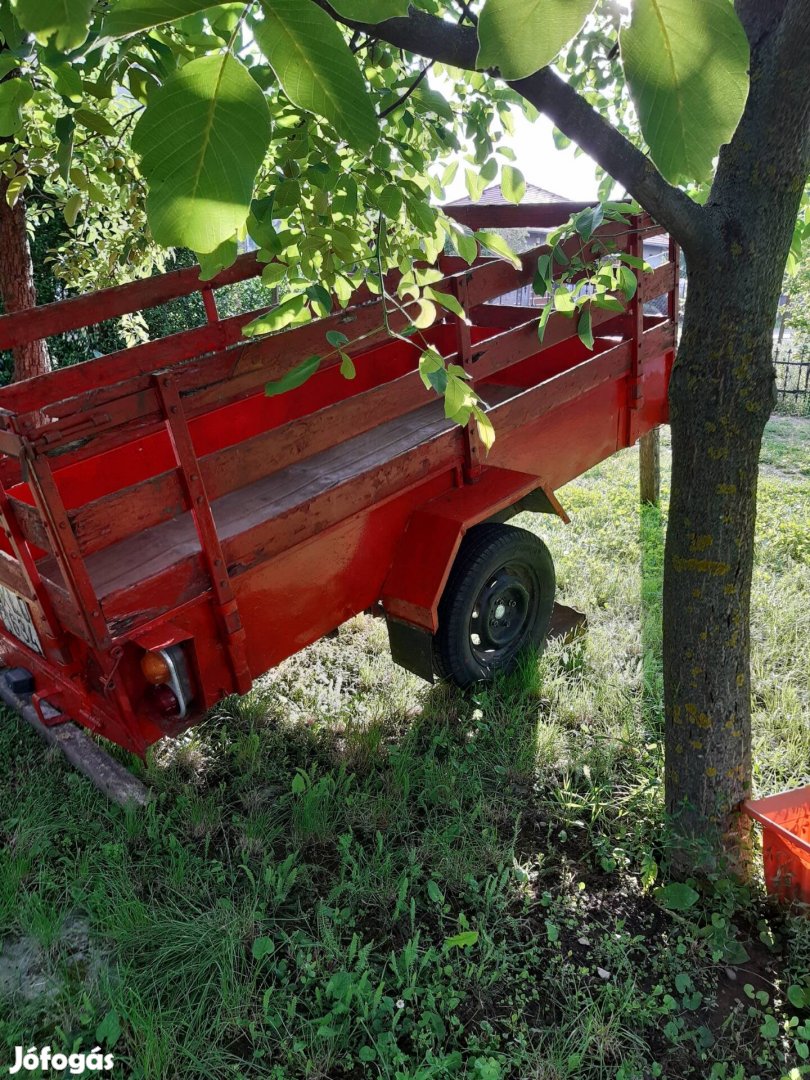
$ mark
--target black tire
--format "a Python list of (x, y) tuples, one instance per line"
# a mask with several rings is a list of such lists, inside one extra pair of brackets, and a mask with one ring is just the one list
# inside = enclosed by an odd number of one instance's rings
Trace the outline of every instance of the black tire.
[(551, 617), (555, 592), (555, 572), (552, 558), (545, 544), (532, 533), (509, 525), (486, 523), (471, 529), (464, 538), (454, 563), (438, 609), (438, 629), (434, 637), (434, 662), (437, 674), (463, 688), (481, 680), (490, 681), (498, 672), (510, 670), (523, 649), (542, 649)]

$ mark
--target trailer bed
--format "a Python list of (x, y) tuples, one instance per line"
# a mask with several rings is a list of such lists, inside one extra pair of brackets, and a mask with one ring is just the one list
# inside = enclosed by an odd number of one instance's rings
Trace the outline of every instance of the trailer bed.
[[(436, 630), (439, 599), (464, 531), (535, 494), (537, 507), (562, 514), (553, 490), (666, 419), (666, 390), (674, 352), (677, 312), (677, 251), (671, 243), (668, 263), (640, 279), (638, 292), (623, 314), (594, 309), (594, 348), (583, 346), (573, 321), (553, 315), (541, 345), (536, 334), (540, 311), (487, 303), (531, 280), (541, 247), (525, 255), (522, 269), (482, 257), (472, 269), (443, 256), (438, 290), (456, 293), (470, 322), (449, 315), (425, 334), (440, 354), (464, 367), (487, 407), (498, 437), (487, 457), (473, 428), (461, 429), (444, 416), (443, 401), (427, 395), (416, 367), (421, 348), (388, 337), (380, 324), (380, 301), (361, 291), (349, 308), (306, 326), (246, 342), (240, 330), (257, 312), (220, 320), (213, 300), (216, 288), (261, 272), (253, 256), (245, 256), (211, 283), (200, 285), (195, 272), (183, 271), (45, 308), (28, 318), (0, 316), (0, 347), (81, 326), (201, 288), (209, 324), (1, 390), (0, 411), (0, 584), (29, 611), (39, 650), (0, 625), (0, 658), (34, 672), (39, 700), (71, 718), (140, 753), (155, 739), (186, 727), (224, 695), (248, 689), (254, 678), (360, 610), (383, 602), (395, 642), (425, 640)], [(144, 653), (182, 649), (192, 668), (193, 708), (174, 717), (159, 710), (139, 671)], [(363, 340), (352, 352), (358, 376), (348, 383), (328, 360), (306, 385), (268, 399), (263, 386), (323, 347), (330, 328)], [(611, 223), (596, 234), (638, 253), (645, 238), (660, 231), (648, 218), (637, 218), (629, 229)], [(558, 221), (568, 216), (566, 205), (526, 209), (527, 220)], [(644, 304), (667, 295), (669, 316), (645, 315)]]

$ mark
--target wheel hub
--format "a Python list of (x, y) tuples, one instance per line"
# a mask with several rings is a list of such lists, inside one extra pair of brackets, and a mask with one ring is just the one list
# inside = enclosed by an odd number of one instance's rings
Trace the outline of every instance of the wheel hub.
[(476, 601), (471, 622), (471, 634), (476, 650), (489, 652), (509, 649), (522, 637), (525, 627), (530, 606), (530, 594), (523, 582), (505, 567), (483, 588)]

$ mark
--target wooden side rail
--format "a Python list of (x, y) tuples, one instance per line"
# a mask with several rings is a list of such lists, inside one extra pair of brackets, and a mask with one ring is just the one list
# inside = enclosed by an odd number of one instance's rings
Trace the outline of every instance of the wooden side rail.
[(565, 223), (571, 215), (597, 204), (596, 200), (588, 202), (564, 201), (538, 204), (522, 203), (514, 206), (506, 205), (479, 204), (458, 206), (448, 205), (443, 208), (446, 215), (461, 224), (473, 229), (526, 228), (553, 229)]
[(218, 288), (243, 281), (261, 274), (263, 267), (257, 260), (255, 251), (238, 257), (232, 265), (209, 281), (201, 282), (199, 278), (199, 266), (193, 266), (45, 305), (36, 309), (35, 316), (28, 310), (0, 316), (0, 348), (8, 349), (62, 333), (94, 325), (112, 318), (157, 306), (204, 289)]
[[(269, 379), (277, 378), (306, 356), (325, 349), (325, 332), (335, 328), (354, 338), (378, 330), (378, 334), (362, 341), (362, 350), (385, 338), (380, 300), (350, 308), (310, 324), (253, 341), (240, 340), (241, 344), (198, 360), (186, 360), (177, 372), (181, 393), (197, 398), (189, 415), (196, 415), (254, 391)], [(16, 418), (20, 427), (41, 449), (58, 447), (99, 436), (111, 428), (118, 428), (136, 419), (157, 421), (158, 406), (150, 390), (150, 373), (143, 372), (137, 348), (129, 351), (134, 353), (138, 373), (111, 386), (101, 365), (97, 371), (95, 388), (82, 387), (52, 409), (57, 421), (43, 425), (41, 411), (51, 411), (42, 399), (38, 403), (26, 395), (27, 414)], [(443, 291), (452, 291), (455, 278), (465, 277), (470, 309), (532, 280), (538, 256), (550, 250), (543, 244), (523, 255), (521, 271), (501, 260), (487, 261), (470, 270), (443, 279), (435, 287)], [(614, 239), (620, 250), (628, 246), (628, 229), (620, 223), (607, 223), (593, 239)], [(136, 410), (122, 406), (125, 395), (142, 395)], [(402, 330), (406, 322), (398, 312), (389, 320)], [(580, 242), (576, 237), (565, 244), (571, 254), (579, 249)], [(661, 231), (653, 225), (643, 225), (644, 235)], [(121, 354), (113, 354), (116, 367), (125, 362)], [(59, 373), (44, 377), (40, 390), (47, 390), (47, 381)], [(228, 333), (231, 337), (239, 330), (233, 321)], [(166, 356), (164, 366), (171, 366), (171, 358)]]

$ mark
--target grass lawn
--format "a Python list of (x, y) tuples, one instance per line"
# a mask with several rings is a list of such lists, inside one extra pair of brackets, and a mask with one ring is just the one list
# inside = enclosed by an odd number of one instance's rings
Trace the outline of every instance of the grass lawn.
[[(390, 664), (383, 623), (363, 615), (273, 672), (246, 699), (231, 699), (186, 738), (158, 749), (143, 771), (159, 796), (145, 812), (127, 813), (109, 804), (16, 718), (3, 716), (0, 737), (0, 1064), (12, 1064), (15, 1044), (86, 1051), (99, 1044), (116, 1054), (114, 1075), (155, 1080), (232, 1077), (520, 1080), (754, 1080), (810, 1075), (810, 918), (774, 908), (758, 888), (741, 888), (724, 879), (667, 886), (668, 839), (662, 812), (662, 742), (660, 588), (664, 518), (636, 504), (637, 454), (629, 451), (595, 469), (559, 494), (574, 522), (568, 527), (545, 516), (516, 522), (543, 534), (556, 559), (561, 599), (587, 612), (591, 628), (579, 644), (554, 646), (507, 681), (469, 696), (424, 684)], [(756, 788), (761, 795), (810, 781), (810, 421), (785, 418), (770, 423), (764, 447), (753, 618)]]

